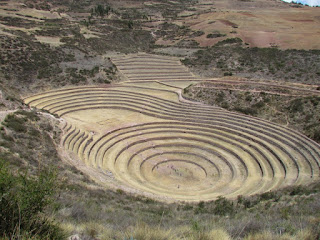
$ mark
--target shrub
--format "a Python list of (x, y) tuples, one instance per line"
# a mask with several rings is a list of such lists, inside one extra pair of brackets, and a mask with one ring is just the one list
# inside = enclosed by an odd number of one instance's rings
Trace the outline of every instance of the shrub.
[(252, 234), (260, 232), (263, 228), (263, 223), (261, 221), (257, 221), (257, 219), (250, 219), (242, 228), (240, 233), (237, 235), (241, 238), (242, 238), (251, 234)]
[(264, 107), (265, 103), (262, 101), (260, 101), (252, 105), (253, 108), (260, 108)]
[(26, 118), (32, 120), (32, 121), (36, 121), (40, 120), (39, 115), (38, 117), (37, 112), (33, 111), (29, 111), (19, 110), (15, 113), (17, 114), (25, 116)]
[(318, 129), (314, 131), (313, 140), (314, 140), (318, 142), (320, 141), (320, 129), (319, 131)]
[(223, 102), (225, 95), (226, 94), (222, 91), (221, 91), (217, 94), (216, 101), (217, 102), (219, 103)]
[(211, 33), (206, 36), (208, 38), (215, 38), (222, 37), (226, 36), (226, 34), (222, 34), (217, 32), (215, 33)]
[(124, 191), (121, 189), (117, 189), (116, 191), (117, 193), (122, 195), (123, 193), (124, 195)]
[(305, 195), (303, 194), (307, 195), (312, 194), (310, 193), (315, 192), (311, 189), (310, 189), (300, 186), (295, 186), (293, 187), (292, 187), (290, 192), (289, 194), (290, 196), (301, 195)]
[(226, 215), (230, 215), (234, 214), (234, 207), (233, 202), (230, 201), (223, 197), (219, 197), (215, 202), (215, 206), (213, 210), (213, 212), (215, 215), (219, 215), (223, 216)]
[(266, 192), (260, 195), (260, 199), (264, 201), (272, 199), (277, 198), (276, 194), (273, 192)]
[(242, 43), (242, 39), (238, 38), (228, 38), (224, 40), (218, 42), (215, 46), (222, 46), (226, 44), (231, 44), (238, 43), (238, 44)]
[(183, 206), (182, 209), (182, 210), (186, 211), (191, 210), (193, 209), (193, 205), (187, 204)]
[(296, 99), (292, 101), (289, 108), (290, 108), (290, 109), (292, 113), (301, 112), (303, 111), (303, 104), (301, 99)]
[(26, 132), (27, 130), (26, 126), (24, 125), (27, 120), (24, 116), (23, 118), (17, 116), (13, 114), (9, 114), (5, 119), (3, 125), (17, 132)]
[(41, 171), (35, 178), (22, 173), (15, 175), (10, 172), (5, 162), (1, 158), (0, 163), (0, 236), (6, 236), (10, 238), (16, 237), (20, 235), (39, 237), (41, 239), (62, 239), (64, 235), (61, 229), (41, 215), (47, 206), (51, 203), (53, 194), (55, 193), (55, 174), (53, 171), (45, 170)]
[(233, 110), (240, 112), (247, 115), (251, 115), (254, 116), (258, 114), (256, 113), (258, 113), (256, 109), (250, 108), (242, 108), (238, 106), (235, 106)]
[(110, 6), (107, 5), (106, 7), (102, 6), (103, 5), (98, 4), (95, 8), (91, 10), (92, 12), (101, 17), (105, 17), (103, 16), (108, 15), (111, 10), (112, 10)]
[(224, 72), (224, 76), (232, 76), (233, 75), (232, 72)]

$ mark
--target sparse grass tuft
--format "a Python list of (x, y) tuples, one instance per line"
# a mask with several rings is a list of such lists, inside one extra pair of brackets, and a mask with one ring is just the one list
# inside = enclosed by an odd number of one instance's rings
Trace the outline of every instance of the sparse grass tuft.
[(210, 233), (207, 233), (208, 239), (213, 240), (231, 240), (231, 237), (230, 236), (225, 230), (221, 229), (214, 229), (208, 232)]
[(145, 224), (141, 223), (140, 223), (135, 226), (136, 227), (130, 228), (124, 233), (124, 238), (126, 239), (130, 239), (132, 238), (138, 240), (171, 240), (175, 239), (175, 234), (170, 230), (166, 230), (155, 227), (151, 227)]

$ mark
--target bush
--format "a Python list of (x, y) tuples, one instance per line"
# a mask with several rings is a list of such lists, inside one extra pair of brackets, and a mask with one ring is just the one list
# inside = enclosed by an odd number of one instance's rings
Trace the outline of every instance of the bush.
[(222, 34), (217, 32), (215, 33), (211, 33), (207, 35), (207, 38), (215, 38), (222, 37), (226, 36), (226, 34)]
[(102, 6), (103, 5), (98, 4), (95, 8), (91, 10), (93, 15), (93, 13), (94, 13), (99, 16), (101, 17), (105, 17), (103, 16), (108, 15), (111, 10), (112, 10), (110, 6), (107, 5), (106, 7)]
[(265, 103), (262, 101), (260, 101), (252, 105), (253, 108), (260, 108), (264, 107)]
[(320, 130), (318, 129), (314, 131), (314, 135), (313, 135), (312, 139), (318, 142), (320, 141)]
[(303, 104), (301, 99), (297, 99), (293, 100), (290, 104), (290, 107), (289, 108), (292, 113), (301, 112), (303, 111)]
[(215, 46), (222, 46), (228, 44), (236, 44), (234, 43), (240, 44), (242, 43), (242, 39), (238, 38), (228, 38), (224, 40), (218, 42)]
[(9, 114), (5, 119), (3, 125), (17, 132), (26, 132), (27, 130), (26, 126), (24, 125), (27, 120), (26, 117), (22, 117), (22, 118), (17, 116), (13, 114)]
[(239, 106), (235, 106), (233, 110), (247, 115), (251, 115), (254, 116), (258, 114), (256, 113), (258, 113), (256, 109), (252, 108), (243, 108)]
[(215, 206), (213, 210), (213, 212), (215, 215), (219, 215), (223, 216), (226, 215), (230, 215), (234, 214), (234, 207), (233, 202), (230, 201), (223, 197), (219, 197), (215, 202)]
[(48, 219), (41, 215), (47, 206), (51, 203), (53, 194), (55, 193), (55, 174), (53, 171), (45, 170), (41, 171), (36, 177), (31, 177), (26, 174), (19, 173), (15, 175), (10, 172), (4, 160), (0, 159), (0, 236), (6, 236), (11, 239), (20, 235), (38, 237), (41, 239), (62, 239), (64, 235), (60, 228), (53, 224)]
[(277, 195), (273, 192), (266, 192), (260, 195), (260, 199), (264, 201), (272, 199), (277, 198)]
[(232, 72), (224, 72), (224, 76), (232, 76), (233, 75)]
[(292, 187), (290, 192), (289, 194), (290, 196), (301, 195), (308, 195), (314, 192), (314, 190), (310, 189), (300, 186), (295, 186), (293, 187)]
[(36, 111), (29, 111), (19, 110), (15, 113), (17, 114), (25, 116), (26, 118), (32, 120), (32, 121), (36, 121), (40, 120), (39, 116), (38, 116)]
[(218, 103), (224, 102), (223, 101), (225, 97), (225, 93), (222, 91), (221, 91), (217, 94), (216, 101)]

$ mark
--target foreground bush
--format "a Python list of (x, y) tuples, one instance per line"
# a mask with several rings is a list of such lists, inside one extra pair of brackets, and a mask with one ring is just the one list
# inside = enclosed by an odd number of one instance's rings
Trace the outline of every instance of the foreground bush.
[(45, 209), (52, 201), (52, 197), (55, 192), (55, 175), (53, 171), (43, 170), (38, 173), (37, 176), (28, 176), (25, 172), (24, 174), (20, 173), (14, 174), (8, 170), (8, 167), (4, 160), (0, 159), (0, 237), (3, 237), (13, 239), (38, 239), (63, 239), (64, 237), (62, 230), (42, 215)]

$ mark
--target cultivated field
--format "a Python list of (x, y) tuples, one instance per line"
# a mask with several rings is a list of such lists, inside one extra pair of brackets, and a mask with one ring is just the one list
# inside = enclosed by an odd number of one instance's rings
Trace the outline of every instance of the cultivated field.
[(251, 195), (265, 192), (291, 185), (306, 184), (319, 179), (320, 153), (320, 146), (300, 133), (267, 121), (232, 112), (219, 108), (183, 99), (181, 95), (182, 89), (199, 80), (194, 76), (175, 58), (143, 54), (117, 55), (111, 60), (128, 80), (119, 84), (65, 88), (42, 93), (26, 98), (25, 103), (32, 107), (46, 110), (61, 117), (62, 126), (64, 133), (61, 143), (66, 150), (77, 155), (81, 165), (85, 164), (88, 174), (98, 182), (109, 187), (168, 201), (177, 200), (194, 201), (215, 199), (220, 196), (234, 198), (240, 195)]

